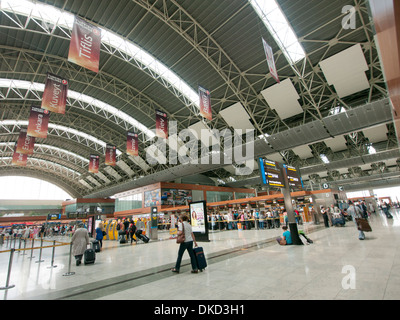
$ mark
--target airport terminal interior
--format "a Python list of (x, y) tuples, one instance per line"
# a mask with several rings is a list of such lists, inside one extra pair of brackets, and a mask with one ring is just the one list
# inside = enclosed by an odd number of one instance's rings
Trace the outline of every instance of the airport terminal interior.
[[(0, 300), (179, 300), (192, 301), (313, 300), (400, 300), (400, 126), (400, 1), (394, 0), (87, 0), (0, 0)], [(174, 309), (180, 316), (218, 313), (218, 309), (190, 310)], [(185, 232), (186, 242), (178, 243), (182, 216), (195, 239), (193, 252), (190, 232)], [(178, 251), (187, 247), (179, 266)], [(155, 309), (154, 315), (170, 311)]]

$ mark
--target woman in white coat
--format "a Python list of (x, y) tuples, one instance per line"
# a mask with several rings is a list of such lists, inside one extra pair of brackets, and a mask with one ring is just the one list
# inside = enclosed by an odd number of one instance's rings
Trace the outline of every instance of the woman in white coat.
[(76, 230), (73, 235), (71, 240), (72, 244), (72, 253), (75, 257), (76, 261), (76, 265), (79, 266), (81, 263), (82, 258), (85, 251), (90, 243), (89, 241), (89, 237), (87, 229), (83, 228), (83, 224), (81, 222)]

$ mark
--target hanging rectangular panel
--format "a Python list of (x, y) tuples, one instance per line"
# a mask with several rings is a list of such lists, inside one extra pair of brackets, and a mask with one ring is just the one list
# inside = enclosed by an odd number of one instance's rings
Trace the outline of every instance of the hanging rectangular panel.
[(100, 48), (101, 42), (101, 30), (97, 27), (80, 18), (76, 16), (75, 17), (71, 38), (68, 57), (68, 61), (72, 62), (83, 67), (92, 71), (98, 73), (99, 69)]
[(273, 55), (273, 51), (271, 47), (264, 39), (263, 37), (262, 39), (263, 45), (269, 69), (269, 71), (271, 75), (275, 80), (276, 82), (280, 83), (280, 82)]
[(156, 134), (158, 137), (167, 139), (168, 137), (168, 118), (166, 113), (162, 111), (156, 110)]
[(302, 108), (298, 101), (300, 98), (290, 78), (289, 78), (264, 90), (261, 93), (271, 109), (274, 109), (282, 120), (294, 116), (303, 112)]
[(229, 126), (236, 130), (242, 130), (242, 134), (243, 134), (248, 130), (255, 130), (253, 124), (249, 121), (250, 117), (240, 102), (228, 107), (218, 113), (222, 116)]
[(68, 81), (56, 75), (48, 73), (45, 85), (44, 93), (43, 94), (41, 108), (51, 111), (56, 113), (65, 114), (66, 103), (67, 99), (68, 87)]
[(92, 155), (91, 153), (89, 160), (89, 170), (87, 170), (91, 173), (98, 173), (99, 169), (99, 156), (97, 155)]
[(126, 151), (128, 155), (134, 156), (138, 156), (138, 150), (139, 152), (138, 143), (138, 134), (134, 132), (128, 132), (127, 135), (127, 144)]
[(21, 128), (16, 148), (16, 152), (22, 154), (33, 154), (34, 150), (35, 137), (30, 137), (32, 136), (27, 135), (27, 129), (23, 128)]
[(115, 166), (116, 164), (116, 146), (107, 144), (106, 146), (105, 163), (106, 165)]
[(39, 138), (46, 138), (48, 133), (48, 125), (50, 113), (48, 110), (32, 106), (31, 108), (27, 133), (29, 136)]
[(211, 99), (209, 90), (206, 89), (200, 86), (199, 85), (198, 90), (200, 102), (200, 114), (205, 118), (211, 121), (212, 119)]

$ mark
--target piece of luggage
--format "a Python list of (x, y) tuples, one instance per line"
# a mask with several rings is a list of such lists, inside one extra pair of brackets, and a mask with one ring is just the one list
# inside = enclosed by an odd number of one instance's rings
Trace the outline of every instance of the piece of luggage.
[(207, 264), (206, 259), (204, 253), (204, 251), (202, 247), (196, 247), (193, 249), (194, 251), (197, 263), (198, 269), (201, 271), (207, 267)]
[(367, 220), (363, 218), (355, 218), (358, 230), (365, 232), (371, 232), (372, 230), (371, 226), (369, 225), (368, 220)]
[(345, 221), (344, 218), (333, 218), (332, 221), (333, 225), (336, 226), (338, 225), (343, 226), (345, 225)]
[(141, 230), (137, 230), (135, 234), (137, 238), (141, 240), (146, 243), (148, 243), (150, 239), (145, 235), (141, 233), (143, 232)]
[(92, 242), (93, 248), (95, 251), (96, 252), (100, 252), (101, 247), (100, 246), (100, 242), (97, 240), (95, 240)]
[(312, 244), (313, 242), (313, 240), (312, 240), (305, 235), (304, 231), (300, 230), (299, 233), (300, 236), (303, 236), (299, 238), (302, 240), (302, 238), (306, 240), (308, 244)]
[(92, 248), (88, 248), (90, 249), (86, 249), (84, 253), (84, 264), (93, 264), (95, 261), (96, 253), (95, 255), (95, 250)]

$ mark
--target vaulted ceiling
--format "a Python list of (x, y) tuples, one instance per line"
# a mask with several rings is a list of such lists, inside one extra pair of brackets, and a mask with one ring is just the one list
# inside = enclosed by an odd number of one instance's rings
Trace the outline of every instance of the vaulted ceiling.
[[(300, 168), (307, 187), (316, 187), (324, 181), (340, 184), (358, 183), (362, 176), (369, 184), (373, 179), (397, 182), (397, 160), (400, 156), (394, 132), (390, 105), (374, 36), (374, 25), (369, 15), (368, 0), (311, 0), (299, 1), (277, 0), (305, 52), (305, 58), (294, 64), (289, 63), (282, 51), (250, 3), (244, 0), (203, 1), (183, 0), (111, 0), (83, 1), (77, 0), (17, 1), (0, 1), (0, 175), (23, 175), (37, 177), (57, 184), (75, 197), (104, 197), (156, 181), (170, 181), (200, 173), (223, 185), (259, 186), (257, 167), (246, 175), (236, 175), (235, 168), (221, 162), (217, 164), (152, 164), (146, 161), (146, 149), (156, 141), (145, 130), (155, 130), (155, 109), (167, 112), (170, 121), (176, 121), (178, 132), (187, 128), (234, 129), (241, 124), (255, 129), (255, 157), (262, 156), (275, 158)], [(30, 156), (26, 167), (11, 166), (11, 159), (20, 129), (26, 126), (31, 104), (40, 105), (47, 72), (67, 78), (69, 83), (66, 114), (51, 114), (48, 138), (36, 140), (34, 154)], [(99, 72), (95, 73), (68, 61), (68, 51), (72, 29), (66, 21), (77, 15), (103, 29)], [(273, 93), (276, 82), (269, 73), (261, 38), (271, 44), (281, 84), (286, 83), (297, 97), (299, 111), (285, 118), (279, 109), (288, 91)], [(101, 164), (99, 174), (88, 173), (89, 154), (98, 154), (104, 161), (105, 143), (114, 144), (119, 151), (117, 165), (113, 167)], [(340, 71), (348, 81), (341, 80), (342, 88), (327, 71), (335, 71), (335, 64), (352, 58), (365, 64), (364, 83), (353, 77), (355, 70)], [(213, 116), (213, 121), (204, 120), (200, 115), (196, 100), (198, 84), (210, 90)], [(139, 131), (139, 158), (126, 155), (126, 132), (134, 129)], [(342, 20), (346, 15), (341, 9), (350, 3), (356, 10), (355, 28), (343, 29)], [(171, 70), (182, 82), (165, 78), (165, 70)], [(328, 156), (329, 163), (324, 163), (320, 154)], [(376, 154), (370, 155), (370, 146), (374, 147)], [(120, 43), (111, 42), (116, 37)], [(269, 96), (275, 99), (275, 106)]]

